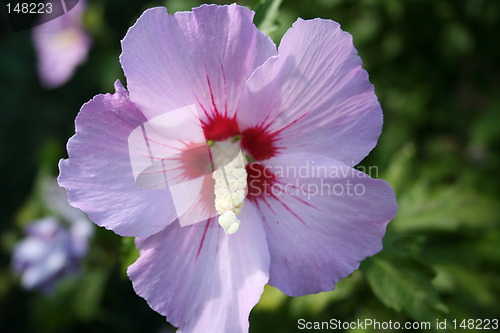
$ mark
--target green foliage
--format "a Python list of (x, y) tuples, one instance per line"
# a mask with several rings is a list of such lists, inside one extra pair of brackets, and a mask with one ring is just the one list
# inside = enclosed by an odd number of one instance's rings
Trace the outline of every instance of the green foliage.
[(367, 259), (363, 264), (362, 269), (371, 288), (375, 295), (388, 307), (398, 312), (402, 311), (413, 320), (428, 321), (433, 321), (440, 317), (447, 312), (447, 308), (440, 300), (438, 291), (431, 282), (434, 276), (433, 272), (430, 268), (414, 259), (409, 254), (404, 254), (386, 245), (385, 249), (379, 254), (372, 258)]
[(276, 21), (278, 14), (278, 9), (281, 4), (282, 0), (262, 0), (255, 10), (256, 14), (254, 20), (255, 25), (262, 31), (268, 35), (272, 35), (276, 31), (278, 27)]
[(36, 330), (42, 332), (50, 332), (67, 330), (77, 322), (84, 322), (94, 320), (100, 315), (101, 309), (100, 305), (108, 275), (107, 269), (96, 269), (81, 277), (71, 277), (63, 279), (57, 286), (54, 292), (50, 295), (39, 294), (33, 301), (31, 312), (31, 316)]
[(497, 219), (500, 213), (500, 208), (494, 199), (460, 185), (431, 187), (423, 181), (421, 181), (414, 185), (406, 195), (399, 200), (400, 214), (398, 218), (399, 223), (393, 223), (394, 230), (407, 233), (426, 231), (439, 231), (443, 232), (466, 231), (472, 232), (480, 228), (488, 230), (494, 227), (498, 223)]
[(130, 237), (124, 237), (122, 238), (121, 249), (121, 270), (123, 275), (125, 276), (127, 271), (128, 266), (129, 266), (135, 262), (139, 257), (139, 252), (137, 248), (135, 247), (134, 238)]

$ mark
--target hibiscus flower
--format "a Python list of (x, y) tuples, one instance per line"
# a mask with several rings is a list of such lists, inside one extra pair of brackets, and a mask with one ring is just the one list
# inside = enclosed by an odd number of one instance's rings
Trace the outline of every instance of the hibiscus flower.
[[(78, 65), (82, 64), (86, 60), (91, 44), (91, 37), (82, 25), (81, 20), (86, 7), (86, 1), (81, 0), (72, 8), (65, 8), (67, 12), (61, 16), (40, 25), (33, 29), (33, 40), (37, 56), (37, 68), (41, 84), (46, 88), (55, 88), (67, 82), (72, 76)], [(53, 13), (44, 14), (50, 17)]]
[(34, 221), (25, 228), (26, 237), (19, 241), (14, 248), (12, 263), (13, 269), (21, 276), (21, 285), (26, 289), (33, 289), (38, 288), (45, 292), (50, 292), (59, 280), (69, 275), (79, 271), (81, 259), (86, 255), (90, 238), (93, 234), (93, 228), (84, 213), (67, 204), (66, 192), (56, 184), (55, 179), (43, 185), (44, 202), (53, 215)]
[[(387, 183), (369, 177), (353, 168), (373, 149), (381, 132), (382, 120), (381, 108), (348, 33), (342, 31), (337, 23), (329, 20), (298, 20), (284, 36), (277, 51), (271, 39), (254, 27), (252, 10), (236, 5), (225, 6), (205, 5), (188, 12), (168, 13), (164, 7), (146, 10), (123, 40), (120, 60), (127, 79), (127, 90), (117, 81), (114, 94), (99, 95), (83, 106), (76, 120), (76, 134), (68, 143), (69, 158), (60, 162), (60, 184), (68, 189), (70, 203), (86, 212), (92, 221), (121, 235), (135, 237), (141, 257), (127, 270), (135, 291), (182, 332), (244, 332), (248, 330), (248, 316), (267, 283), (292, 296), (332, 290), (336, 282), (353, 272), (363, 259), (381, 250), (386, 225), (394, 216), (397, 209), (394, 193)], [(202, 221), (190, 215), (194, 209), (197, 217), (207, 214)], [(192, 181), (194, 190), (182, 185)]]

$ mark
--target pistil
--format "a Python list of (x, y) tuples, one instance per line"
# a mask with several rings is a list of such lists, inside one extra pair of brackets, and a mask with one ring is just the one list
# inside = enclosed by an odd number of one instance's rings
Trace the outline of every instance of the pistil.
[(227, 234), (233, 234), (239, 229), (240, 222), (237, 216), (242, 209), (247, 191), (247, 173), (245, 168), (246, 162), (245, 158), (240, 150), (238, 143), (230, 140), (213, 143), (211, 147), (212, 158), (215, 170), (212, 176), (215, 182), (214, 190), (215, 196), (215, 207), (219, 215), (219, 223)]

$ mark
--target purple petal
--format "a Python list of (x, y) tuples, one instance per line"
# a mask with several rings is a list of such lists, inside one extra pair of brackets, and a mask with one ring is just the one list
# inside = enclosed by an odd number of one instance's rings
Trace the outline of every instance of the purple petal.
[(30, 224), (25, 227), (25, 233), (29, 236), (40, 238), (47, 238), (47, 239), (51, 237), (58, 232), (61, 228), (59, 221), (55, 218), (51, 217), (47, 217), (36, 221)]
[(51, 178), (46, 180), (42, 187), (43, 191), (43, 199), (49, 210), (53, 212), (55, 215), (60, 216), (67, 222), (71, 224), (75, 223), (77, 221), (87, 221), (88, 223), (87, 217), (81, 210), (74, 207), (68, 204), (67, 191), (63, 188), (59, 186), (56, 179)]
[(228, 236), (214, 219), (181, 228), (178, 223), (173, 223), (157, 234), (135, 242), (141, 253), (140, 258), (129, 267), (128, 274), (133, 283), (136, 293), (145, 298), (153, 309), (166, 317), (169, 322), (180, 328), (179, 332), (220, 332), (235, 333), (248, 331), (248, 318), (250, 310), (258, 301), (268, 277), (269, 255), (264, 231), (252, 206), (248, 205), (240, 214), (241, 226), (237, 233)]
[(351, 35), (342, 31), (337, 23), (329, 20), (318, 19), (306, 21), (299, 19), (285, 35), (280, 44), (277, 57), (270, 59), (255, 71), (248, 81), (247, 89), (240, 102), (237, 116), (241, 130), (258, 127), (263, 128), (272, 136), (276, 136), (277, 151), (288, 153), (304, 151), (326, 154), (351, 166), (355, 165), (369, 153), (376, 143), (381, 131), (382, 121), (382, 113), (372, 86), (353, 45)]
[(85, 6), (85, 1), (81, 1), (77, 6), (62, 16), (34, 28), (33, 31), (33, 38), (38, 60), (38, 71), (42, 85), (48, 88), (54, 88), (63, 84), (71, 78), (77, 66), (85, 61), (91, 44), (91, 39), (81, 24), (81, 19)]
[(214, 184), (211, 174), (211, 160), (210, 151), (195, 107), (192, 105), (162, 114), (149, 120), (132, 131), (128, 139), (130, 160), (136, 184), (146, 189), (169, 189), (179, 221), (182, 226), (203, 221), (217, 215), (214, 204)]
[(69, 233), (71, 244), (71, 254), (76, 258), (80, 258), (84, 256), (87, 252), (89, 247), (89, 240), (92, 236), (94, 232), (94, 227), (92, 223), (86, 219), (80, 219), (78, 220), (73, 220), (69, 229)]
[(255, 200), (265, 227), (271, 258), (269, 283), (291, 296), (296, 296), (330, 290), (334, 288), (335, 283), (355, 270), (363, 259), (380, 251), (382, 247), (382, 239), (387, 224), (395, 215), (397, 208), (394, 192), (385, 181), (371, 179), (366, 175), (342, 163), (320, 155), (310, 154), (288, 154), (273, 158), (265, 162), (266, 173), (272, 172), (276, 177), (266, 190), (266, 195), (260, 196)]
[(176, 218), (169, 190), (145, 190), (136, 185), (131, 166), (128, 147), (128, 137), (131, 131), (146, 120), (143, 114), (129, 101), (127, 92), (118, 81), (115, 85), (116, 94), (99, 95), (83, 106), (76, 120), (76, 134), (68, 142), (69, 158), (60, 162), (59, 184), (67, 189), (70, 203), (85, 212), (94, 223), (112, 230), (123, 236), (147, 237), (161, 230)]
[(13, 267), (21, 276), (21, 282), (24, 288), (30, 289), (44, 285), (49, 285), (63, 269), (69, 265), (71, 260), (69, 250), (70, 241), (68, 233), (55, 218), (49, 217), (34, 222), (26, 229), (27, 237), (22, 240), (16, 245), (13, 255)]
[(260, 65), (269, 57), (276, 54), (275, 44), (252, 24), (253, 12), (246, 8), (234, 4), (229, 6), (206, 5), (193, 9), (193, 12), (179, 12), (170, 16), (164, 7), (148, 9), (128, 32), (122, 43), (123, 52), (120, 59), (126, 77), (131, 100), (140, 107), (148, 119), (168, 111), (193, 104), (200, 104), (208, 115), (223, 114), (230, 117), (235, 112), (239, 96), (244, 88), (245, 82), (255, 68)]

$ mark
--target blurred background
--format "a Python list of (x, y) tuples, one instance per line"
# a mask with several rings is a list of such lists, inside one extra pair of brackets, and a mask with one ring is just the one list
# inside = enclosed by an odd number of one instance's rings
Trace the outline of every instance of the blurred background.
[[(297, 18), (327, 18), (339, 22), (344, 30), (350, 32), (384, 110), (384, 128), (377, 146), (363, 162), (363, 166), (377, 166), (378, 174), (371, 174), (386, 180), (394, 187), (399, 205), (398, 215), (389, 225), (382, 252), (364, 261), (359, 269), (339, 283), (335, 291), (290, 299), (274, 288), (268, 287), (250, 317), (250, 332), (297, 332), (297, 320), (327, 321), (333, 318), (346, 321), (368, 318), (384, 321), (425, 321), (500, 318), (500, 175), (500, 46), (500, 2), (493, 0), (359, 0), (299, 0), (267, 1), (236, 1), (257, 11), (255, 22), (278, 43), (285, 32)], [(6, 332), (174, 332), (163, 317), (151, 310), (143, 299), (135, 295), (124, 270), (136, 257), (132, 241), (97, 227), (82, 241), (90, 243), (85, 254), (66, 257), (73, 264), (54, 279), (37, 286), (21, 279), (30, 258), (19, 264), (12, 257), (20, 243), (30, 233), (26, 228), (43, 218), (55, 217), (68, 237), (73, 223), (62, 204), (50, 202), (49, 182), (58, 175), (57, 160), (66, 157), (65, 144), (74, 133), (74, 119), (82, 104), (98, 93), (112, 92), (115, 79), (126, 82), (119, 64), (120, 42), (127, 30), (146, 8), (165, 4), (171, 12), (190, 9), (203, 2), (186, 0), (148, 1), (88, 0), (80, 29), (92, 40), (87, 56), (68, 78), (49, 89), (38, 71), (33, 28), (15, 33), (4, 30), (0, 35), (0, 165), (2, 173), (0, 209), (0, 327)], [(353, 332), (378, 331), (366, 328), (338, 331)]]

